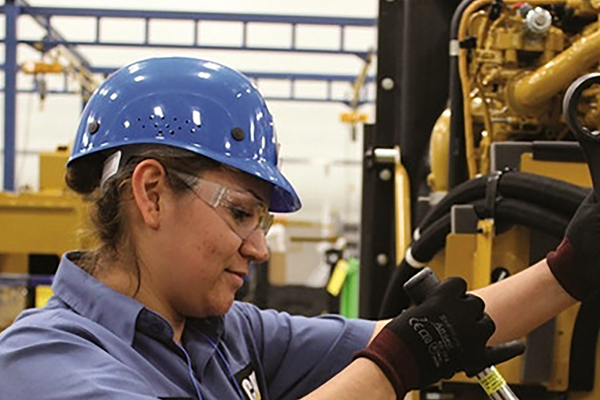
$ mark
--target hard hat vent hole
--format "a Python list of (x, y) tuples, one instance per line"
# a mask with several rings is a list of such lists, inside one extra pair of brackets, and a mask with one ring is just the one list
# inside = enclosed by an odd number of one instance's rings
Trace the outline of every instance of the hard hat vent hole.
[[(190, 119), (181, 119), (177, 117), (162, 117), (151, 113), (146, 121), (150, 120), (149, 124), (144, 122), (146, 117), (137, 117), (133, 119), (140, 123), (137, 125), (142, 129), (150, 128), (156, 136), (170, 135), (173, 136), (183, 129), (189, 129), (190, 134), (195, 134), (200, 127), (201, 126), (196, 124)], [(186, 124), (191, 125), (186, 127)]]

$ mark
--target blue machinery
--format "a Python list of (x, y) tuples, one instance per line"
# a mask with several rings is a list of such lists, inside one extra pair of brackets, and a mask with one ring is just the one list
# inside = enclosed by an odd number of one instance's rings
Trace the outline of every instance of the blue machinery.
[[(36, 90), (17, 88), (16, 77), (20, 69), (17, 63), (17, 49), (19, 44), (26, 44), (44, 53), (59, 45), (63, 46), (72, 58), (77, 60), (81, 69), (87, 72), (106, 74), (116, 67), (100, 67), (91, 65), (90, 61), (78, 50), (76, 46), (134, 47), (257, 51), (343, 55), (354, 55), (366, 61), (372, 56), (372, 49), (349, 49), (345, 41), (345, 32), (347, 28), (376, 28), (377, 23), (375, 19), (359, 18), (313, 17), (274, 15), (235, 14), (126, 10), (32, 7), (22, 0), (7, 0), (0, 10), (6, 16), (5, 31), (5, 38), (1, 41), (5, 46), (5, 63), (2, 67), (5, 74), (4, 94), (5, 98), (4, 111), (4, 191), (15, 191), (15, 142), (16, 120), (16, 97), (18, 92), (31, 92)], [(341, 82), (353, 83), (358, 81), (357, 77), (352, 75), (301, 74), (293, 73), (245, 72), (248, 76), (256, 81), (263, 79), (289, 81), (289, 96), (266, 97), (276, 100), (339, 102), (347, 104), (352, 107), (373, 101), (362, 93), (359, 99), (352, 101), (333, 96), (332, 83)], [(236, 46), (212, 45), (204, 43), (199, 34), (199, 25), (204, 21), (241, 23), (242, 27), (241, 43)], [(189, 44), (154, 42), (150, 39), (150, 22), (156, 20), (171, 20), (186, 21), (193, 24), (193, 36), (189, 39)], [(255, 46), (249, 43), (247, 33), (248, 25), (253, 23), (285, 25), (291, 29), (291, 39), (288, 46), (271, 47), (267, 46)], [(107, 41), (102, 39), (101, 24), (103, 18), (136, 20), (143, 21), (143, 41)], [(333, 48), (321, 48), (302, 46), (297, 43), (298, 28), (305, 26), (326, 26), (339, 28), (339, 45)], [(88, 17), (94, 22), (95, 34), (91, 41), (69, 40), (54, 28), (51, 21), (53, 17), (70, 18)], [(21, 39), (17, 30), (17, 21), (22, 15), (32, 18), (45, 30), (45, 36), (39, 40)], [(297, 96), (294, 89), (297, 81), (316, 81), (325, 82), (327, 86), (327, 95), (320, 98), (310, 98)], [(48, 91), (48, 93), (78, 93), (67, 88), (67, 78), (63, 90)], [(364, 83), (374, 83), (374, 76), (363, 76)]]

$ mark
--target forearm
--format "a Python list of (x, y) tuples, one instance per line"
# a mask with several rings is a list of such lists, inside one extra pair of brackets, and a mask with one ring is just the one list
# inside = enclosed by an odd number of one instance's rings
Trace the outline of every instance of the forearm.
[[(356, 359), (340, 373), (303, 399), (310, 400), (333, 399), (371, 399), (375, 400), (392, 399), (396, 398), (394, 390), (388, 379), (377, 365), (368, 359), (360, 357)], [(382, 320), (377, 321), (369, 342), (369, 345), (383, 328), (383, 327), (392, 320)]]
[(504, 280), (473, 292), (484, 300), (486, 305), (486, 311), (496, 323), (496, 331), (488, 343), (493, 344), (501, 343), (520, 338), (577, 302), (561, 286), (549, 269), (545, 259), (521, 272)]
[(381, 370), (372, 362), (365, 358), (358, 358), (341, 372), (309, 395), (303, 398), (306, 400), (329, 400), (334, 399), (357, 400), (367, 399), (376, 400), (383, 400), (396, 399), (395, 394), (391, 384)]

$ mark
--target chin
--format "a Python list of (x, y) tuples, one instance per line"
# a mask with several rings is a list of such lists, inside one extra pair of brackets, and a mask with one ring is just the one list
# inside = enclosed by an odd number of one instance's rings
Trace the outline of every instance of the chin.
[(231, 297), (225, 298), (220, 299), (210, 304), (207, 316), (222, 316), (226, 314), (231, 308), (233, 304), (234, 300), (233, 294)]

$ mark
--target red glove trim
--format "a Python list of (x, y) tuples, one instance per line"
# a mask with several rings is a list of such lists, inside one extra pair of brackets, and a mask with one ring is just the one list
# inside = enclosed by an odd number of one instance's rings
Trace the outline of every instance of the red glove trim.
[(382, 371), (386, 376), (392, 385), (396, 393), (397, 399), (403, 399), (408, 391), (418, 388), (419, 377), (417, 365), (412, 355), (404, 341), (390, 330), (384, 328), (371, 343), (368, 348), (359, 351), (354, 354), (354, 359), (364, 357), (374, 362)]
[(546, 260), (551, 272), (564, 289), (574, 298), (580, 301), (588, 300), (594, 294), (597, 289), (593, 281), (585, 278), (584, 274), (577, 273), (577, 268), (576, 251), (566, 237), (565, 237), (555, 251), (548, 253)]

